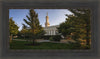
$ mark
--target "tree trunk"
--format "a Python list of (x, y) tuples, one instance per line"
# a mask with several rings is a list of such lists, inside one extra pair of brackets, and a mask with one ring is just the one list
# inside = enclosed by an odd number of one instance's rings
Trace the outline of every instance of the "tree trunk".
[(35, 45), (35, 40), (33, 38), (33, 45)]
[(31, 36), (33, 40), (33, 45), (35, 45), (35, 38), (32, 36), (36, 36), (33, 34), (35, 33), (34, 31), (35, 29), (34, 28), (34, 24), (33, 22), (33, 27), (32, 31), (33, 33), (32, 34), (34, 35)]
[(11, 33), (10, 38), (10, 42), (12, 42), (13, 36)]
[(31, 35), (31, 38), (33, 42), (33, 45), (35, 45), (35, 40), (34, 35), (35, 34)]
[(24, 40), (25, 38), (25, 33), (24, 35)]
[(25, 41), (25, 36), (26, 36), (24, 32), (24, 39)]

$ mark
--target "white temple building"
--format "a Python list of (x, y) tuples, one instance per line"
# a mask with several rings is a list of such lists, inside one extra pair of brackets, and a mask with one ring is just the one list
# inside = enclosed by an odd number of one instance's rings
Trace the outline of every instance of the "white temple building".
[(43, 27), (46, 33), (45, 35), (58, 35), (59, 34), (57, 30), (57, 27), (59, 27), (59, 25), (54, 26), (50, 26), (49, 21), (48, 13), (47, 13), (45, 25), (45, 27)]

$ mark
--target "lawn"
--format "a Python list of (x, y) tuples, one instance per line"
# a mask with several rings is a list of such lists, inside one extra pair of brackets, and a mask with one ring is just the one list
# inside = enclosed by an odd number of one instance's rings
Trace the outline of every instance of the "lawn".
[(13, 40), (10, 44), (10, 49), (84, 49), (79, 46), (81, 45), (75, 44), (71, 44), (61, 43), (57, 43), (45, 42), (37, 43), (40, 44), (35, 46), (33, 45), (27, 45), (25, 44), (29, 44), (33, 42), (21, 41), (17, 41)]

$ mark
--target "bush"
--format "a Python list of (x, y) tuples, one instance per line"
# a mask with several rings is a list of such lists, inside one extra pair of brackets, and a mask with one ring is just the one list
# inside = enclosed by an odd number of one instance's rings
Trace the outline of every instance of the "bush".
[(49, 40), (52, 36), (53, 41), (60, 41), (61, 40), (61, 36), (59, 35), (45, 35), (47, 36), (43, 36), (41, 37), (47, 40)]
[(81, 45), (81, 48), (84, 49), (90, 49), (90, 45)]
[(57, 35), (53, 37), (54, 41), (60, 41), (61, 40), (61, 36), (59, 35)]
[(91, 46), (90, 45), (86, 45), (86, 49), (90, 49)]
[(52, 41), (53, 41), (53, 37), (50, 37), (49, 40)]
[(50, 40), (48, 39), (53, 36), (48, 35), (44, 36), (46, 35), (42, 36), (43, 39)]

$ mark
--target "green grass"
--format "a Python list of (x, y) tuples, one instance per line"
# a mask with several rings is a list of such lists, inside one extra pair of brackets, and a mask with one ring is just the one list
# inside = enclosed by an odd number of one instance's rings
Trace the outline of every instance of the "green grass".
[(24, 44), (29, 44), (33, 42), (21, 41), (17, 41), (13, 40), (10, 44), (10, 49), (83, 49), (79, 47), (80, 46), (76, 44), (72, 44), (60, 43), (55, 43), (47, 42), (37, 43), (40, 45), (35, 46), (31, 45), (29, 46)]

